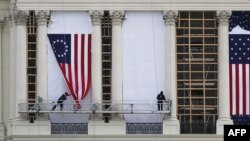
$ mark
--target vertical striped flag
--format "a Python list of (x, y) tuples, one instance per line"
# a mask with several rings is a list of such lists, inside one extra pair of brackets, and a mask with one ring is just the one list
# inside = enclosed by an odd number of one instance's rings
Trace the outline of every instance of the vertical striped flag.
[(90, 89), (91, 83), (91, 34), (48, 34), (48, 36), (51, 46), (56, 58), (68, 88), (73, 98), (77, 104), (78, 108), (81, 108), (79, 101), (81, 101), (88, 93)]
[(249, 115), (250, 111), (250, 103), (249, 105), (250, 99), (250, 65), (250, 25), (249, 20), (250, 16), (250, 12), (236, 11), (234, 11), (230, 19), (230, 25), (229, 29), (231, 32), (229, 36), (229, 49), (230, 71), (230, 111), (231, 115)]

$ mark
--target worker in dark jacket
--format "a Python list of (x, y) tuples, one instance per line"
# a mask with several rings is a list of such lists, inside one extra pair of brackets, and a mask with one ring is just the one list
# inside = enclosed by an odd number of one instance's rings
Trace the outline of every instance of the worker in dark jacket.
[(158, 110), (161, 111), (163, 110), (163, 101), (166, 101), (165, 97), (163, 93), (163, 91), (161, 91), (157, 96), (157, 98)]
[(59, 97), (56, 104), (53, 106), (52, 111), (55, 110), (58, 105), (60, 106), (60, 110), (63, 110), (63, 102), (68, 98), (66, 97), (71, 95), (67, 92), (63, 93), (65, 94), (61, 94), (63, 95)]

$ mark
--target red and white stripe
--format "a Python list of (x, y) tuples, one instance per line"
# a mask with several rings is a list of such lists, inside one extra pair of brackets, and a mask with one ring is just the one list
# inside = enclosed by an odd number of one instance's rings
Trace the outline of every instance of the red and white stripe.
[(249, 73), (250, 69), (250, 65), (248, 64), (230, 64), (230, 109), (231, 115), (249, 115), (250, 111), (249, 106), (250, 106), (249, 103), (250, 94), (249, 89), (250, 85), (249, 81), (250, 77)]
[(62, 71), (67, 85), (73, 98), (78, 105), (78, 108), (80, 108), (79, 102), (87, 95), (90, 89), (91, 83), (91, 38), (92, 38), (91, 34), (86, 35), (84, 34), (78, 35), (80, 34), (72, 34), (71, 39), (71, 64), (60, 64), (60, 67)]

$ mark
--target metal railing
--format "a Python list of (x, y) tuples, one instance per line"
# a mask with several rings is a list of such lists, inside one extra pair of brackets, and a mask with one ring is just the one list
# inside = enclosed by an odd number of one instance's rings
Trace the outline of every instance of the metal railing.
[(57, 104), (57, 103), (50, 102), (52, 103), (43, 103), (45, 102), (37, 103), (19, 103), (18, 108), (19, 113), (78, 113), (87, 114), (98, 113), (96, 114), (108, 113), (113, 114), (111, 113), (122, 114), (147, 114), (170, 113), (171, 105), (171, 100), (167, 100), (163, 105), (163, 109), (162, 110), (158, 110), (158, 104), (156, 103), (138, 102), (131, 102), (111, 103), (80, 103), (81, 107), (80, 109), (77, 108), (77, 104), (73, 103), (64, 103), (63, 105), (63, 109), (60, 108), (59, 104), (58, 104), (56, 109), (52, 110), (53, 106)]

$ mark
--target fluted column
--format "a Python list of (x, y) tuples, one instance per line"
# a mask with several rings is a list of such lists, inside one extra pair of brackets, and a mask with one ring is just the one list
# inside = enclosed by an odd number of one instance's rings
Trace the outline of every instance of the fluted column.
[(101, 19), (103, 15), (103, 11), (90, 11), (89, 13), (92, 21), (93, 29), (92, 47), (91, 54), (91, 58), (92, 62), (91, 66), (92, 72), (92, 102), (95, 103), (101, 103), (102, 101), (102, 57), (101, 32)]
[[(122, 68), (123, 64), (122, 57), (122, 22), (124, 18), (124, 11), (110, 11), (110, 13), (112, 20), (112, 69), (111, 73), (112, 77), (111, 84), (112, 103), (122, 103), (123, 98), (122, 83), (122, 79), (123, 73)], [(113, 110), (121, 110), (122, 107), (115, 107), (117, 108)]]
[(227, 124), (233, 124), (231, 119), (230, 116), (230, 99), (229, 93), (230, 95), (229, 89), (230, 91), (229, 84), (229, 35), (228, 31), (229, 27), (229, 20), (231, 13), (231, 11), (217, 11), (218, 23), (219, 23), (218, 30), (218, 80), (218, 88), (219, 106), (218, 113), (219, 117), (217, 121), (217, 131), (216, 129), (217, 134), (223, 134), (224, 130), (224, 125)]
[(165, 94), (169, 95), (172, 102), (171, 109), (170, 117), (165, 120), (164, 119), (163, 134), (180, 134), (180, 127), (179, 122), (177, 118), (177, 89), (177, 83), (176, 70), (177, 72), (176, 65), (177, 67), (176, 60), (176, 24), (175, 26), (177, 15), (177, 11), (163, 11), (163, 17), (165, 21), (166, 48), (165, 55), (166, 56), (165, 61), (165, 72), (166, 70), (165, 76), (166, 74), (165, 80), (166, 84), (165, 85)]
[(15, 95), (16, 99), (16, 111), (14, 117), (15, 118), (19, 117), (18, 110), (18, 103), (23, 102), (27, 102), (27, 57), (27, 42), (26, 27), (28, 11), (18, 11), (15, 13), (16, 25), (16, 30), (17, 28), (16, 36), (17, 34), (16, 43), (16, 47), (15, 45), (16, 53), (16, 91)]
[(37, 27), (37, 96), (38, 96), (42, 97), (44, 102), (47, 102), (48, 98), (48, 59), (47, 43), (47, 20), (49, 15), (49, 11), (36, 11)]

